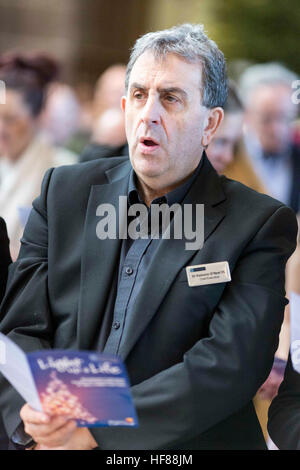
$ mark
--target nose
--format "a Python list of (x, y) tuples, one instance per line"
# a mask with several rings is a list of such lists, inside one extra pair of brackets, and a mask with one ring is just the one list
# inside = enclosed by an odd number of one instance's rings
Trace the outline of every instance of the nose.
[(149, 95), (145, 104), (142, 111), (141, 119), (146, 125), (159, 124), (161, 123), (161, 105), (159, 100), (157, 97)]

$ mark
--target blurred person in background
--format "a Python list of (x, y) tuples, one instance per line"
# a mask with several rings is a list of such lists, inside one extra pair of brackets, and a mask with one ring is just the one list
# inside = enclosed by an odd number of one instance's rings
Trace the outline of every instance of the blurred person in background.
[(300, 209), (300, 146), (293, 138), (292, 126), (297, 116), (298, 109), (297, 105), (293, 103), (292, 98), (293, 91), (292, 84), (298, 77), (279, 63), (267, 63), (249, 67), (242, 75), (240, 79), (241, 95), (245, 103), (246, 110), (247, 148), (255, 169), (259, 175), (266, 189), (270, 195), (290, 206), (297, 213)]
[[(300, 395), (300, 378), (299, 374), (293, 367), (290, 356), (289, 356), (284, 378), (278, 393), (274, 398), (269, 409), (269, 416), (268, 427), (270, 435), (272, 439), (279, 449), (288, 450), (300, 450), (300, 427), (299, 423)], [(287, 293), (293, 292), (300, 295), (300, 233), (298, 229), (298, 243), (297, 248), (287, 265), (287, 277), (286, 281), (287, 287)], [(298, 226), (300, 229), (300, 218), (298, 215)]]
[[(229, 91), (227, 100), (224, 108), (225, 114), (224, 118), (212, 141), (207, 149), (207, 155), (213, 165), (219, 174), (223, 174), (232, 179), (239, 181), (257, 191), (265, 193), (263, 185), (253, 168), (242, 142), (244, 113), (243, 105), (237, 92), (235, 85), (231, 82), (229, 85)], [(279, 386), (283, 378), (285, 363), (288, 353), (289, 333), (289, 321), (286, 313), (284, 322), (281, 329), (279, 346), (276, 355), (274, 366), (268, 378), (259, 391), (254, 400), (256, 411), (266, 440), (268, 440), (267, 427), (267, 417), (268, 409), (272, 399), (277, 392)]]
[(80, 158), (81, 162), (93, 160), (98, 158), (129, 155), (128, 145), (126, 140), (124, 116), (121, 108), (110, 108), (102, 113), (98, 119), (94, 122), (91, 139), (91, 143), (85, 148)]
[(40, 134), (40, 117), (43, 107), (48, 85), (56, 78), (58, 71), (57, 63), (45, 55), (30, 55), (6, 54), (0, 58), (0, 80), (4, 81), (6, 89), (6, 102), (0, 106), (0, 215), (4, 217), (6, 221), (11, 245), (11, 253), (14, 260), (17, 256), (25, 222), (20, 220), (20, 210), (25, 208), (28, 212), (33, 199), (39, 194), (42, 178), (49, 167), (54, 167), (64, 164), (71, 164), (77, 161), (76, 155), (64, 149), (55, 148), (47, 139)]
[(125, 81), (126, 67), (121, 64), (116, 64), (107, 68), (99, 78), (96, 84), (94, 93), (93, 114), (93, 118), (91, 128), (91, 142), (85, 148), (80, 159), (83, 162), (105, 157), (120, 156), (128, 156), (129, 152), (126, 138), (124, 114), (121, 110), (121, 99), (125, 92)]
[[(298, 213), (300, 209), (300, 145), (296, 138), (295, 125), (298, 108), (292, 101), (293, 90), (292, 85), (297, 78), (295, 74), (278, 63), (268, 63), (249, 67), (242, 75), (240, 79), (241, 92), (246, 108), (245, 120), (246, 124), (246, 140), (248, 152), (252, 159), (253, 165), (261, 178), (266, 189), (270, 195), (287, 204)], [(256, 408), (265, 429), (267, 421), (267, 412), (272, 400), (276, 395), (283, 379), (286, 362), (289, 350), (290, 336), (289, 305), (285, 310), (285, 317), (281, 329), (279, 346), (270, 375), (257, 394), (259, 398), (256, 402)], [(286, 271), (286, 285), (287, 297), (291, 291), (291, 287), (296, 281), (295, 275), (297, 271), (299, 251), (299, 243), (298, 248), (287, 264)], [(273, 448), (271, 442), (269, 447)]]
[[(8, 267), (11, 262), (11, 259), (9, 249), (9, 240), (7, 234), (6, 225), (4, 220), (0, 216), (0, 303), (1, 303), (5, 290), (8, 272)], [(4, 429), (4, 426), (2, 422), (2, 418), (0, 416), (0, 450), (4, 450), (8, 448), (8, 438)]]
[(43, 130), (50, 139), (53, 144), (61, 146), (66, 146), (69, 142), (75, 133), (79, 130), (80, 124), (81, 108), (75, 92), (72, 87), (64, 83), (54, 82), (49, 85), (45, 105), (42, 114), (41, 124)]
[(259, 192), (265, 192), (262, 184), (259, 178), (256, 174), (248, 157), (242, 142), (244, 113), (243, 105), (239, 97), (235, 84), (230, 81), (228, 91), (228, 97), (224, 108), (225, 116), (216, 133), (214, 138), (207, 149), (207, 156), (214, 167), (219, 174), (224, 174), (229, 178), (236, 180), (246, 185)]
[(97, 119), (104, 112), (108, 109), (115, 108), (120, 108), (121, 99), (125, 92), (125, 86), (126, 66), (122, 64), (115, 64), (108, 67), (100, 76), (95, 85), (93, 110), (94, 114), (94, 118)]

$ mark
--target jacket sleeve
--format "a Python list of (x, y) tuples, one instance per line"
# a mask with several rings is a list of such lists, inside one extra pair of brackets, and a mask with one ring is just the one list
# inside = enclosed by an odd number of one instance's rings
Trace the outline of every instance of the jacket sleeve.
[(8, 272), (8, 267), (11, 262), (9, 247), (9, 240), (7, 234), (6, 226), (4, 221), (0, 216), (0, 303), (2, 299), (5, 291)]
[(271, 438), (276, 445), (281, 450), (300, 450), (300, 374), (293, 369), (290, 355), (286, 367), (284, 380), (280, 386), (278, 394), (271, 403), (269, 410), (268, 430)]
[[(33, 202), (33, 209), (25, 229), (19, 256), (16, 262), (10, 265), (6, 294), (3, 300), (0, 311), (0, 332), (6, 334), (26, 352), (52, 347), (49, 339), (53, 336), (53, 328), (48, 298), (47, 280), (48, 259), (48, 239), (46, 203), (48, 187), (52, 169), (45, 174), (42, 186), (41, 196)], [(0, 373), (0, 408), (8, 435), (11, 436), (21, 422), (19, 412), (24, 403), (23, 399)], [(30, 310), (21, 308), (26, 297), (26, 303), (31, 306)]]
[(210, 322), (208, 336), (198, 341), (184, 356), (183, 361), (132, 387), (131, 391), (137, 411), (139, 422), (139, 428), (107, 428), (91, 430), (101, 449), (163, 449), (180, 447), (180, 443), (199, 435), (236, 412), (249, 403), (270, 372), (278, 344), (278, 339), (286, 303), (284, 286), (286, 261), (295, 248), (296, 232), (296, 221), (293, 212), (282, 205), (268, 219), (245, 249), (232, 274), (232, 280), (228, 285)]

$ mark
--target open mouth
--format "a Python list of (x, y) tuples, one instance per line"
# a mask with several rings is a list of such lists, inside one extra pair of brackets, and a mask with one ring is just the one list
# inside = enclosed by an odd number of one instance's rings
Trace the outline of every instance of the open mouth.
[(141, 137), (139, 141), (139, 149), (143, 154), (147, 155), (154, 154), (160, 146), (160, 144), (155, 140), (150, 137)]
[(149, 139), (145, 139), (143, 142), (143, 144), (147, 146), (148, 147), (155, 146), (157, 145), (153, 140)]
[(158, 142), (153, 139), (149, 137), (150, 138), (144, 137), (143, 136), (140, 140), (140, 144), (141, 143), (143, 147), (147, 147), (148, 149), (155, 148), (159, 146)]

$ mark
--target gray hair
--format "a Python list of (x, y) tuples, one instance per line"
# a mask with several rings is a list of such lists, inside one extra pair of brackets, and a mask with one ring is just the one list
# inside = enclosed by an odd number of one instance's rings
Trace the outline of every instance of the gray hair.
[(138, 39), (132, 49), (126, 72), (126, 82), (125, 80), (126, 91), (128, 90), (129, 80), (132, 69), (136, 61), (145, 51), (150, 50), (157, 58), (164, 57), (169, 53), (177, 54), (190, 63), (201, 63), (203, 70), (203, 82), (201, 87), (202, 97), (202, 105), (211, 108), (219, 106), (224, 107), (227, 96), (227, 84), (226, 65), (224, 55), (218, 48), (215, 42), (205, 34), (203, 25), (182, 24), (166, 30), (148, 33)]
[(247, 104), (249, 100), (250, 94), (257, 88), (262, 85), (276, 85), (281, 84), (285, 85), (291, 89), (293, 81), (297, 80), (298, 78), (296, 74), (285, 67), (281, 64), (276, 62), (268, 62), (270, 63), (259, 64), (253, 65), (247, 68), (243, 73), (240, 78), (239, 85), (240, 83), (240, 93), (243, 98), (243, 101)]

